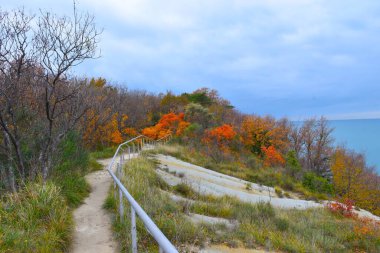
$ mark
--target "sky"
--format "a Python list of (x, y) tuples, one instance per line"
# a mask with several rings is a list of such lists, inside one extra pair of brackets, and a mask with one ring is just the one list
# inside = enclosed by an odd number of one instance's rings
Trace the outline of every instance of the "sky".
[[(78, 0), (78, 10), (91, 13), (95, 16), (97, 25), (102, 31), (100, 44), (101, 58), (85, 62), (74, 70), (75, 74), (91, 77), (104, 77), (108, 80), (131, 89), (144, 89), (156, 93), (170, 91), (177, 93), (190, 92), (198, 88), (207, 87), (218, 90), (221, 96), (229, 100), (238, 109), (246, 113), (266, 114), (298, 120), (323, 115), (331, 119), (380, 118), (380, 0), (354, 0), (201, 0)], [(65, 15), (72, 14), (72, 1), (30, 0), (26, 1), (12, 0), (0, 0), (1, 9), (6, 10), (22, 6), (27, 10), (33, 12), (43, 9)]]

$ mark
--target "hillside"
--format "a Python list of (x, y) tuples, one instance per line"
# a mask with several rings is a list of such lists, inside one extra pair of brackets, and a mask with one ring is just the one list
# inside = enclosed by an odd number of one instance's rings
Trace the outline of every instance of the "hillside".
[[(76, 225), (80, 224), (78, 212), (93, 198), (100, 184), (104, 184), (100, 194), (104, 197), (109, 181), (87, 182), (85, 175), (104, 168), (97, 160), (111, 157), (118, 146), (126, 140), (139, 136), (156, 141), (172, 136), (170, 143), (155, 152), (175, 157), (167, 160), (161, 156), (156, 157), (163, 167), (158, 172), (163, 178), (156, 174), (156, 164), (144, 156), (133, 160), (125, 171), (124, 183), (154, 219), (158, 225), (179, 248), (191, 246), (189, 241), (199, 250), (203, 244), (227, 244), (231, 247), (240, 246), (246, 248), (254, 247), (293, 252), (314, 250), (335, 252), (354, 251), (379, 252), (379, 225), (372, 220), (361, 217), (361, 208), (380, 216), (380, 176), (366, 163), (365, 156), (342, 146), (335, 146), (332, 137), (333, 130), (324, 117), (307, 119), (301, 124), (295, 124), (288, 119), (242, 113), (214, 89), (202, 88), (176, 94), (170, 91), (159, 94), (144, 90), (130, 90), (125, 83), (114, 83), (101, 77), (80, 77), (74, 74), (75, 67), (88, 60), (98, 58), (100, 33), (93, 16), (78, 11), (74, 2), (73, 17), (62, 16), (42, 10), (31, 14), (23, 8), (7, 11), (0, 8), (0, 252), (65, 252), (71, 248)], [(114, 227), (120, 246), (125, 247), (130, 239), (126, 228), (131, 224), (118, 222), (115, 218)], [(230, 224), (195, 224), (197, 219), (205, 216), (214, 221), (231, 220), (240, 224), (231, 228)], [(144, 236), (140, 247), (157, 250), (140, 223), (138, 230)], [(111, 211), (117, 207), (111, 192), (104, 205)], [(199, 184), (201, 192), (182, 182), (184, 175), (191, 181)], [(100, 212), (102, 199), (96, 199), (92, 207)], [(283, 210), (284, 207), (305, 209), (310, 206), (317, 207), (305, 210)], [(189, 166), (189, 170), (177, 169), (178, 165)], [(190, 174), (196, 168), (204, 174)], [(109, 233), (110, 224), (101, 223)], [(141, 144), (140, 140), (133, 143), (132, 149)], [(321, 208), (321, 203), (329, 203), (326, 208)], [(220, 187), (225, 183), (235, 187)], [(245, 199), (260, 203), (245, 203)]]
[[(123, 182), (131, 193), (162, 230), (169, 240), (174, 243), (180, 252), (321, 252), (355, 252), (363, 250), (367, 252), (377, 252), (379, 248), (379, 237), (378, 224), (372, 220), (368, 220), (346, 217), (325, 207), (308, 206), (306, 210), (304, 206), (293, 208), (279, 208), (261, 200), (257, 202), (234, 195), (238, 189), (252, 195), (257, 195), (249, 190), (244, 191), (239, 184), (240, 180), (183, 162), (171, 157), (151, 154), (161, 153), (161, 150), (154, 150), (133, 160), (125, 166)], [(124, 223), (114, 218), (114, 227), (117, 237), (123, 247), (131, 244), (129, 231), (130, 223), (130, 217), (127, 212)], [(137, 230), (140, 238), (138, 247), (139, 251), (150, 252), (156, 252), (157, 246), (141, 223)], [(118, 213), (117, 201), (114, 197), (113, 186), (107, 200), (107, 208), (116, 214)], [(294, 200), (283, 198), (274, 197), (272, 204), (276, 204), (276, 198), (292, 204)], [(365, 235), (361, 234), (365, 230), (372, 232)], [(202, 184), (205, 180), (210, 184)], [(199, 172), (195, 177), (194, 171)], [(231, 192), (231, 187), (236, 190)], [(216, 176), (213, 180), (212, 175)]]

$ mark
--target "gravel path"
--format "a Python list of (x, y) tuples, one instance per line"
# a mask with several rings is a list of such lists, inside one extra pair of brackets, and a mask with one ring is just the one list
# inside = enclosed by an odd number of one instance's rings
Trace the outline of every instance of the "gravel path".
[(119, 252), (118, 245), (116, 241), (113, 238), (111, 226), (112, 222), (110, 217), (102, 207), (103, 204), (107, 196), (112, 180), (105, 168), (111, 161), (111, 159), (107, 159), (98, 161), (105, 166), (103, 170), (91, 173), (86, 176), (86, 180), (90, 185), (92, 190), (89, 196), (85, 199), (83, 204), (79, 208), (74, 211), (74, 219), (76, 224), (71, 253), (88, 253), (92, 252), (109, 253)]

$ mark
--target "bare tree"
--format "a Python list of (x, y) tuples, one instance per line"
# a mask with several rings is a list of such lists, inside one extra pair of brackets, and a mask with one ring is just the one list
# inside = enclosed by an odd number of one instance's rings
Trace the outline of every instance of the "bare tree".
[(328, 176), (330, 172), (329, 160), (332, 154), (332, 145), (333, 141), (332, 134), (333, 129), (329, 127), (326, 119), (322, 117), (319, 120), (313, 119), (306, 120), (301, 127), (293, 126), (289, 134), (289, 137), (291, 145), (291, 149), (296, 152), (297, 158), (305, 169), (310, 170), (320, 175)]
[(21, 181), (26, 175), (23, 153), (21, 149), (22, 136), (21, 131), (22, 125), (25, 121), (26, 113), (28, 113), (27, 106), (27, 102), (23, 99), (30, 91), (31, 74), (35, 70), (32, 59), (35, 54), (35, 49), (31, 44), (30, 36), (32, 35), (31, 23), (33, 16), (26, 15), (22, 9), (11, 13), (5, 12), (0, 12), (0, 105), (0, 129), (3, 137), (2, 150), (7, 158), (5, 169), (8, 177), (8, 185), (12, 191), (16, 190), (15, 174), (18, 174)]
[[(48, 12), (40, 12), (39, 16), (26, 14), (23, 9), (7, 12), (0, 12), (0, 111), (1, 151), (7, 158), (6, 174), (8, 175), (8, 184), (12, 189), (16, 189), (12, 174), (22, 182), (28, 177), (32, 177), (37, 173), (42, 172), (43, 178), (46, 179), (52, 166), (52, 157), (58, 145), (68, 132), (72, 129), (88, 108), (84, 95), (86, 86), (84, 82), (70, 78), (70, 69), (87, 59), (96, 58), (99, 33), (95, 26), (94, 17), (87, 14), (79, 14), (74, 5), (73, 17), (60, 17)], [(28, 146), (27, 151), (32, 154), (31, 148), (38, 150), (38, 170), (35, 166), (29, 167), (33, 162), (29, 161), (27, 166), (23, 149), (24, 145)], [(36, 140), (32, 146), (27, 141), (32, 139)]]
[(304, 140), (303, 136), (302, 129), (301, 127), (294, 124), (292, 124), (289, 134), (290, 148), (295, 151), (296, 157), (299, 161), (301, 157), (301, 153), (304, 145)]
[[(67, 72), (73, 67), (83, 62), (84, 60), (96, 57), (99, 32), (95, 28), (94, 17), (87, 14), (78, 14), (74, 4), (74, 11), (73, 18), (63, 17), (59, 17), (48, 12), (42, 14), (39, 18), (37, 23), (39, 27), (35, 35), (35, 43), (39, 53), (38, 58), (39, 63), (43, 66), (44, 72), (41, 80), (43, 89), (43, 99), (47, 123), (44, 128), (45, 136), (39, 158), (43, 178), (46, 179), (51, 165), (49, 157), (56, 148), (58, 144), (69, 130), (73, 127), (80, 117), (83, 116), (85, 110), (73, 111), (73, 107), (77, 107), (81, 104), (79, 92), (81, 85), (75, 85), (70, 87), (67, 83)], [(63, 115), (70, 115), (70, 118), (64, 118), (68, 123), (63, 127), (59, 127), (59, 122)]]

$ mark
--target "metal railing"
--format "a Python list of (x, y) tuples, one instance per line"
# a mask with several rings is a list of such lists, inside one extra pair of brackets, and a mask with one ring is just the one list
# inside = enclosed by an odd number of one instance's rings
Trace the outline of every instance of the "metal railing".
[[(114, 189), (115, 199), (117, 199), (117, 189), (118, 187), (119, 199), (119, 214), (121, 221), (123, 221), (125, 209), (124, 206), (124, 198), (126, 198), (131, 207), (131, 243), (132, 253), (137, 253), (137, 241), (136, 218), (136, 214), (143, 222), (147, 230), (157, 242), (159, 246), (159, 253), (179, 253), (172, 244), (155, 224), (152, 220), (135, 200), (121, 182), (121, 180), (117, 177), (122, 177), (123, 173), (123, 169), (122, 168), (125, 161), (125, 155), (130, 159), (139, 154), (145, 147), (152, 148), (161, 143), (166, 143), (171, 137), (171, 135), (167, 135), (162, 138), (155, 140), (143, 135), (140, 135), (119, 145), (107, 169), (114, 182)], [(120, 160), (119, 163), (115, 163), (118, 155)], [(112, 169), (116, 169), (116, 176)]]

